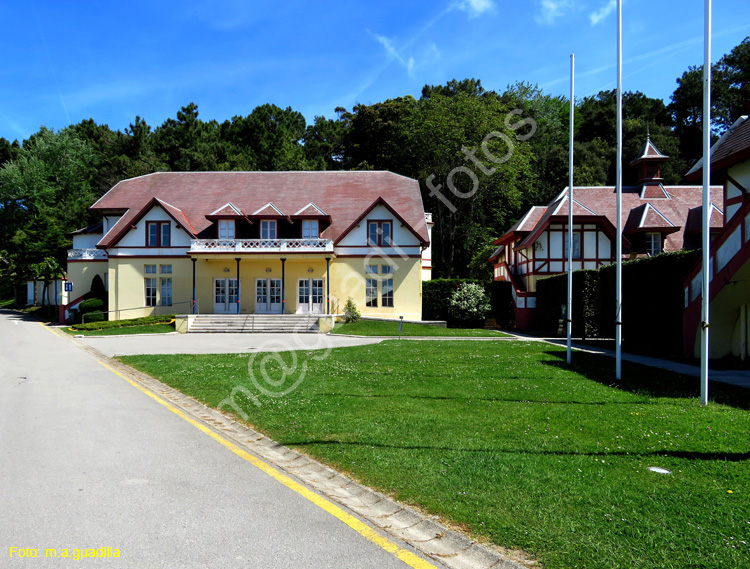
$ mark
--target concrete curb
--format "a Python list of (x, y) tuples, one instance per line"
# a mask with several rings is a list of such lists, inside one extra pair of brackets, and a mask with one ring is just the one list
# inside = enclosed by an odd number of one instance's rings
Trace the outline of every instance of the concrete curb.
[(252, 429), (143, 373), (136, 370), (114, 359), (108, 358), (94, 349), (68, 338), (83, 349), (156, 394), (200, 422), (217, 431), (252, 454), (265, 461), (395, 538), (411, 546), (425, 556), (451, 569), (525, 569), (538, 566), (537, 562), (527, 558), (523, 553), (481, 544), (456, 531), (449, 529), (434, 519), (395, 501), (384, 495), (358, 483), (305, 455), (288, 448)]

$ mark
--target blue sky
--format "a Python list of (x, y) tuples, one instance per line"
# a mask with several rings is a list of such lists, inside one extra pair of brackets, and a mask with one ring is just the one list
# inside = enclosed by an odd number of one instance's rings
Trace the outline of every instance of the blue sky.
[[(519, 80), (537, 84), (549, 94), (568, 94), (569, 54), (576, 53), (576, 95), (582, 97), (615, 87), (615, 0), (463, 0), (340, 2), (233, 0), (134, 0), (119, 3), (36, 0), (31, 2), (5, 2), (0, 10), (5, 27), (0, 39), (4, 56), (0, 72), (0, 137), (22, 140), (42, 126), (58, 129), (88, 118), (122, 131), (140, 114), (154, 128), (191, 101), (198, 105), (201, 118), (222, 120), (250, 113), (254, 107), (268, 102), (298, 110), (311, 122), (316, 115), (334, 116), (334, 107), (373, 103), (406, 94), (419, 95), (424, 84), (442, 84), (453, 78), (479, 77), (486, 88), (500, 90)], [(676, 86), (675, 80), (690, 66), (703, 62), (703, 0), (624, 0), (624, 88), (667, 100)], [(714, 61), (750, 35), (746, 0), (713, 2)]]

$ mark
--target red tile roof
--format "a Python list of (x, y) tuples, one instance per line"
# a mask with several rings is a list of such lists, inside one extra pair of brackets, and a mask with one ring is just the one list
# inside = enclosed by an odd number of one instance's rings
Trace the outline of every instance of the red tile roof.
[[(650, 212), (646, 221), (647, 225), (653, 223), (661, 227), (669, 227), (669, 222), (678, 229), (667, 236), (665, 243), (665, 251), (676, 251), (685, 247), (684, 233), (689, 211), (702, 205), (702, 186), (664, 186), (667, 197), (651, 199), (641, 197), (641, 186), (623, 187), (622, 198), (623, 224), (628, 221), (631, 211), (649, 204), (654, 208), (668, 221), (652, 219), (650, 214), (660, 217), (654, 212)], [(616, 205), (616, 188), (611, 186), (600, 187), (573, 187), (575, 223), (586, 222), (581, 219), (591, 216), (592, 222), (605, 217), (615, 228), (617, 224)], [(528, 234), (518, 236), (518, 230), (512, 228), (495, 243), (507, 243), (511, 237), (525, 237), (517, 247), (523, 248), (549, 225), (553, 217), (556, 223), (566, 223), (567, 211), (568, 187), (545, 208), (535, 206), (521, 219), (536, 217), (537, 212), (542, 211), (533, 227), (529, 230), (527, 222), (522, 225)], [(714, 205), (722, 203), (722, 186), (711, 186), (711, 201)], [(712, 228), (714, 223), (722, 224), (718, 217), (712, 216)]]
[[(713, 146), (711, 150), (711, 172), (717, 172), (737, 163), (750, 158), (750, 119), (747, 115), (739, 118), (722, 136)], [(703, 159), (700, 159), (686, 175), (687, 181), (696, 181), (701, 179), (703, 168)]]
[(99, 247), (112, 247), (120, 235), (129, 228), (141, 210), (155, 198), (159, 198), (163, 207), (174, 217), (182, 216), (196, 235), (208, 229), (212, 224), (205, 216), (230, 202), (244, 213), (254, 212), (272, 203), (287, 215), (302, 210), (312, 202), (331, 217), (333, 223), (322, 232), (321, 237), (336, 240), (377, 199), (382, 198), (402, 217), (405, 224), (426, 243), (428, 237), (419, 185), (416, 180), (385, 171), (312, 172), (170, 172), (156, 173), (121, 181), (92, 206), (93, 210), (104, 212), (124, 212), (123, 216), (99, 243)]

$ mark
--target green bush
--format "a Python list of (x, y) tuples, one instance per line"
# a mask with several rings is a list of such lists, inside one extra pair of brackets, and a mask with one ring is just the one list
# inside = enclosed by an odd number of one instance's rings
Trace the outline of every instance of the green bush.
[(349, 297), (345, 303), (344, 310), (343, 323), (354, 323), (360, 320), (361, 315), (354, 302), (352, 297)]
[(98, 311), (92, 312), (82, 315), (82, 320), (87, 323), (99, 322), (106, 321), (107, 317), (106, 313)]
[(423, 320), (442, 320), (450, 322), (453, 320), (450, 315), (448, 307), (451, 296), (456, 289), (463, 283), (470, 283), (479, 284), (479, 281), (471, 279), (436, 279), (423, 282), (422, 291), (422, 316)]
[(104, 306), (103, 300), (96, 298), (90, 298), (81, 302), (78, 307), (78, 311), (82, 314), (98, 311), (102, 310)]
[(490, 309), (490, 303), (486, 293), (481, 285), (474, 283), (462, 283), (451, 295), (448, 306), (449, 314), (459, 323), (465, 325), (473, 324), (483, 321), (487, 313)]
[[(76, 330), (95, 330), (115, 328), (144, 325), (163, 323), (167, 323), (174, 319), (175, 315), (172, 314), (168, 315), (152, 316), (130, 319), (87, 323), (83, 324), (77, 324), (72, 327)], [(86, 317), (88, 321), (89, 316)]]

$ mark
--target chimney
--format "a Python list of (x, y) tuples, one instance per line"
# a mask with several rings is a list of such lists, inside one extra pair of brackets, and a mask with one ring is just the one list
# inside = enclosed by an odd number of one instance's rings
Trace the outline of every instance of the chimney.
[(743, 103), (743, 110), (744, 110), (743, 114), (746, 115), (750, 115), (750, 100), (744, 100)]

